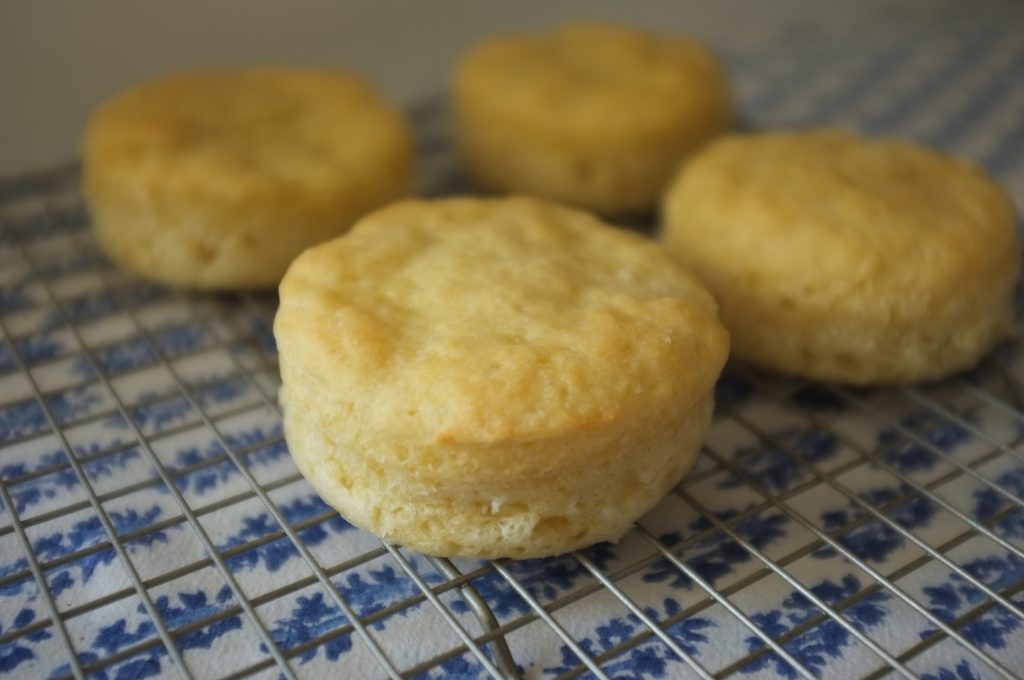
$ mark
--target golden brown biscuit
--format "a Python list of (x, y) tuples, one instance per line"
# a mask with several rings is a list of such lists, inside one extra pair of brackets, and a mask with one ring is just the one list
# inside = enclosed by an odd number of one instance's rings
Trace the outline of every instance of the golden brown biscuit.
[(236, 71), (213, 71), (175, 75), (129, 89), (100, 107), (89, 122), (83, 149), (83, 187), (100, 245), (115, 262), (139, 275), (173, 285), (209, 289), (258, 288), (276, 286), (291, 260), (307, 247), (346, 231), (361, 215), (409, 191), (412, 164), (411, 135), (403, 119), (362, 80), (346, 72), (265, 68)]
[(712, 412), (712, 387), (726, 359), (729, 338), (717, 320), (713, 299), (661, 247), (634, 234), (618, 231), (581, 212), (532, 199), (404, 201), (365, 217), (348, 235), (310, 249), (294, 261), (280, 287), (281, 304), (274, 327), (280, 353), (286, 436), (294, 459), (311, 484), (350, 521), (385, 538), (431, 554), (483, 557), (552, 555), (620, 536), (678, 482), (694, 459)]
[(870, 139), (836, 130), (729, 136), (714, 143), (683, 167), (664, 201), (664, 238), (669, 248), (705, 282), (717, 298), (737, 356), (778, 371), (821, 380), (857, 384), (894, 383), (933, 379), (972, 365), (1008, 331), (1012, 318), (1012, 291), (1021, 263), (1013, 206), (1004, 192), (977, 165), (908, 142)]
[(457, 139), (462, 158), (475, 179), (485, 187), (504, 192), (524, 192), (607, 213), (639, 211), (653, 207), (680, 160), (701, 143), (732, 125), (732, 107), (725, 75), (714, 55), (701, 44), (683, 37), (663, 35), (627, 26), (599, 23), (572, 23), (542, 34), (517, 34), (486, 39), (471, 49), (457, 64), (453, 86)]

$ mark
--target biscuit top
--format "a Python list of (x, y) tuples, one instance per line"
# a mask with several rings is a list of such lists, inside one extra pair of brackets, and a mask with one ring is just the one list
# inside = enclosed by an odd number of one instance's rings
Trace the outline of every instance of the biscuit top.
[(337, 394), (335, 408), (368, 430), (386, 430), (399, 440), (436, 443), (485, 444), (512, 440), (525, 441), (614, 424), (632, 415), (688, 407), (706, 398), (727, 356), (728, 339), (710, 295), (675, 263), (660, 246), (634, 234), (616, 230), (583, 213), (531, 198), (404, 201), (366, 217), (347, 235), (308, 250), (293, 263), (280, 287), (281, 306), (274, 324), (285, 376), (299, 371), (324, 383), (324, 393)]
[(618, 126), (633, 131), (647, 129), (651, 135), (663, 134), (665, 129), (678, 126), (680, 117), (727, 117), (729, 113), (724, 74), (716, 58), (704, 45), (683, 37), (665, 35), (623, 25), (594, 22), (565, 23), (549, 33), (517, 34), (488, 38), (478, 43), (460, 60), (455, 73), (455, 92), (480, 107), (491, 107), (559, 134), (613, 133)]
[(409, 133), (402, 119), (360, 78), (339, 70), (256, 68), (247, 70), (198, 72), (173, 75), (126, 90), (99, 108), (90, 121), (85, 140), (85, 153), (92, 163), (130, 167), (133, 179), (176, 185), (184, 189), (216, 185), (222, 195), (243, 199), (253, 192), (287, 192), (293, 188), (297, 197), (335, 189), (339, 175), (357, 184), (361, 165), (385, 155), (406, 156)]
[(684, 165), (665, 198), (666, 236), (715, 288), (714, 271), (700, 271), (700, 262), (731, 262), (729, 277), (744, 276), (750, 285), (784, 285), (805, 298), (833, 299), (841, 290), (894, 290), (921, 291), (968, 283), (971, 278), (1012, 275), (1020, 254), (1015, 227), (1014, 208), (1006, 193), (976, 164), (931, 150), (911, 142), (871, 139), (840, 130), (822, 129), (808, 132), (783, 132), (722, 137)]

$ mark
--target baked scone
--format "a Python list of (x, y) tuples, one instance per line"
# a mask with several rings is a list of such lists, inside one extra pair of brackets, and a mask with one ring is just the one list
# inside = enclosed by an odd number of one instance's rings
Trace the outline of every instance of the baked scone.
[(1013, 314), (1012, 296), (1021, 256), (1011, 199), (977, 165), (909, 142), (868, 138), (839, 130), (821, 130), (729, 136), (713, 143), (683, 167), (665, 197), (663, 236), (669, 248), (710, 288), (720, 305), (722, 318), (732, 334), (734, 355), (765, 367), (818, 380), (863, 385), (930, 380), (973, 365), (1009, 330)]
[(138, 275), (172, 285), (204, 289), (242, 289), (274, 287), (293, 258), (308, 247), (344, 232), (363, 214), (409, 192), (412, 172), (412, 142), (407, 123), (360, 78), (344, 71), (258, 68), (245, 70), (197, 72), (174, 75), (126, 90), (100, 107), (90, 120), (83, 143), (83, 188), (99, 244), (112, 260)]
[(473, 177), (481, 186), (501, 192), (520, 192), (550, 198), (602, 213), (629, 213), (653, 208), (681, 159), (706, 140), (731, 126), (733, 113), (725, 72), (712, 52), (702, 44), (684, 37), (665, 35), (623, 25), (599, 23), (569, 23), (546, 33), (507, 35), (485, 39), (469, 50), (456, 66), (453, 89), (456, 136), (461, 157)]
[(293, 263), (280, 286), (280, 307), (274, 325), (281, 363), (285, 434), (297, 466), (324, 499), (350, 521), (387, 539), (430, 554), (471, 557), (533, 557), (560, 553), (601, 541), (617, 539), (679, 480), (694, 460), (712, 412), (712, 387), (727, 357), (728, 339), (710, 295), (656, 243), (607, 226), (584, 213), (529, 198), (403, 201), (365, 217), (349, 234), (306, 251)]

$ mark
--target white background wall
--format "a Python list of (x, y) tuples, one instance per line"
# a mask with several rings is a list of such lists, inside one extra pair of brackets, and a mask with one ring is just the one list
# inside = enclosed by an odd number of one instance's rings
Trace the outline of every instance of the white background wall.
[(0, 0), (0, 177), (72, 160), (85, 120), (93, 107), (124, 86), (168, 71), (192, 67), (269, 63), (347, 66), (373, 79), (392, 99), (401, 102), (442, 89), (450, 65), (462, 49), (480, 34), (520, 27), (541, 25), (576, 16), (619, 18), (659, 28), (693, 33), (714, 42), (739, 31), (753, 38), (796, 25), (827, 31), (869, 17), (884, 21), (885, 14), (927, 11), (947, 2), (922, 0), (845, 2), (801, 0), (702, 0), (558, 1), (440, 0), (305, 0), (298, 2), (259, 0)]

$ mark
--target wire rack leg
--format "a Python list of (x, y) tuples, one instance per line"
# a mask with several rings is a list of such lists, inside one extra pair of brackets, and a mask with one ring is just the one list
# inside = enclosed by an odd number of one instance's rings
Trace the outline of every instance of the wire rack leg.
[[(486, 633), (499, 629), (497, 619), (485, 601), (469, 582), (460, 587), (461, 593)], [(490, 643), (495, 664), (505, 678), (516, 680), (520, 677), (513, 657), (506, 640), (503, 635), (499, 635)], [(429, 557), (428, 559), (434, 568), (447, 579), (451, 580), (459, 578), (464, 575), (446, 558)]]

